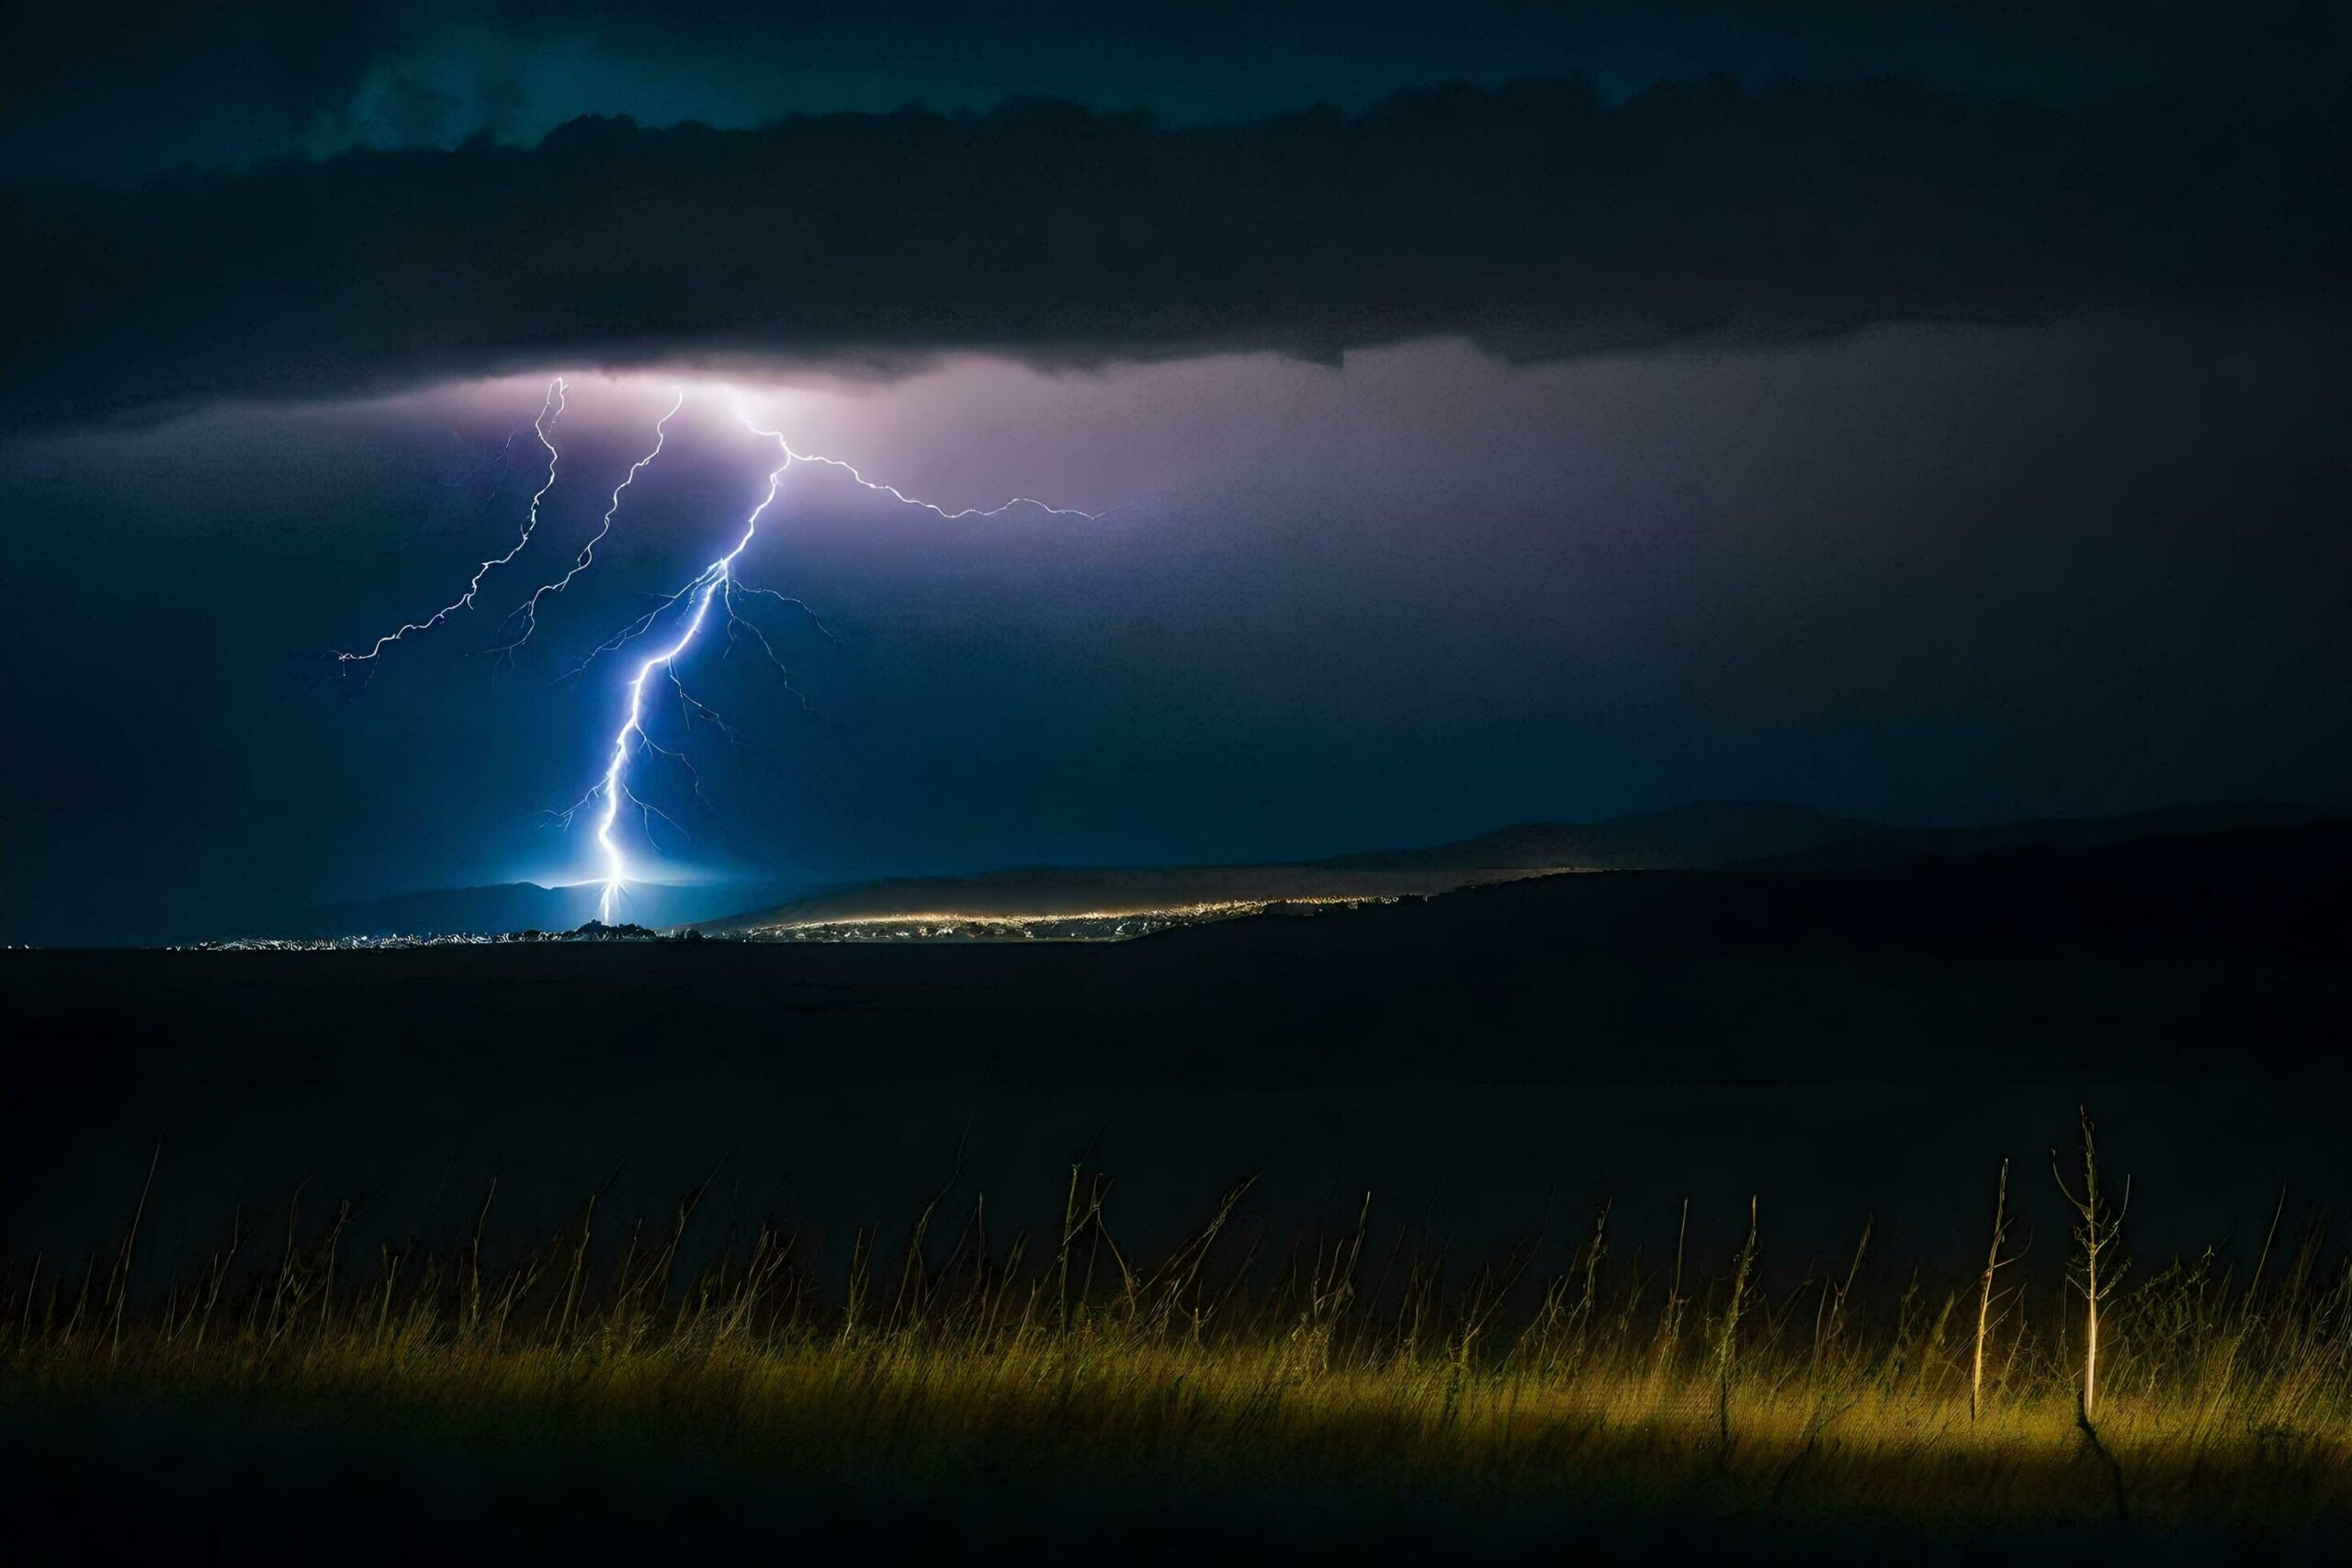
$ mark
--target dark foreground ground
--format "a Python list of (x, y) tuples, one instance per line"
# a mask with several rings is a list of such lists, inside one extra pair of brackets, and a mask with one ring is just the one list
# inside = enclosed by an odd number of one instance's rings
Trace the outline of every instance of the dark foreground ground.
[(2010, 853), (1860, 872), (1607, 874), (1555, 878), (1346, 914), (1242, 920), (1114, 945), (546, 947), (322, 953), (0, 953), (8, 1093), (0, 1098), (0, 1251), (67, 1256), (120, 1230), (156, 1157), (142, 1250), (159, 1271), (186, 1247), (209, 1248), (237, 1207), (352, 1198), (386, 1236), (455, 1235), (493, 1177), (509, 1225), (551, 1227), (596, 1190), (615, 1210), (662, 1212), (717, 1167), (713, 1218), (786, 1217), (825, 1237), (859, 1223), (899, 1224), (948, 1180), (1023, 1224), (1057, 1213), (1073, 1157), (1115, 1179), (1114, 1213), (1150, 1241), (1197, 1219), (1230, 1180), (1256, 1173), (1262, 1218), (1351, 1217), (1369, 1189), (1377, 1216), (1484, 1250), (1564, 1224), (1614, 1194), (1620, 1224), (1666, 1239), (1687, 1196), (1695, 1246), (1734, 1237), (1758, 1193), (1781, 1255), (1840, 1251), (1869, 1213), (1890, 1242), (1932, 1255), (1973, 1235), (1990, 1173), (2005, 1155), (2039, 1172), (2086, 1100), (2100, 1120), (2115, 1169), (2137, 1175), (2149, 1247), (2201, 1246), (2268, 1217), (2281, 1184), (2313, 1201), (2341, 1192), (2340, 1092), (2352, 1079), (2352, 829), (2320, 829)]
[(1002, 1473), (946, 1478), (854, 1467), (791, 1477), (644, 1446), (515, 1440), (510, 1433), (420, 1438), (339, 1415), (130, 1400), (66, 1415), (0, 1407), (0, 1501), (19, 1561), (237, 1562), (651, 1562), (1090, 1563), (1556, 1562), (1792, 1564), (2202, 1563), (2328, 1564), (2352, 1555), (2352, 1530), (2340, 1520), (2280, 1531), (2076, 1523), (1986, 1526), (1930, 1518), (1755, 1514), (1747, 1506), (1685, 1495), (1536, 1499), (1417, 1484), (1413, 1476), (1201, 1478), (1091, 1471), (1081, 1459), (1046, 1475), (1011, 1461)]
[[(2028, 1225), (2053, 1255), (2064, 1232), (2043, 1158), (2089, 1102), (2113, 1170), (2134, 1175), (2133, 1250), (2252, 1252), (2286, 1187), (2296, 1213), (2346, 1192), (2341, 1111), (2352, 1079), (2352, 832), (2319, 828), (1844, 871), (1620, 874), (1550, 879), (1353, 914), (1247, 920), (1110, 947), (613, 947), (300, 954), (0, 953), (10, 1039), (0, 1130), (0, 1254), (77, 1259), (119, 1236), (153, 1163), (133, 1283), (155, 1289), (215, 1247), (232, 1215), (353, 1200), (353, 1255), (413, 1237), (443, 1246), (469, 1228), (492, 1179), (511, 1235), (543, 1236), (596, 1191), (606, 1213), (659, 1213), (716, 1171), (698, 1224), (714, 1246), (770, 1217), (798, 1224), (819, 1274), (839, 1264), (857, 1224), (900, 1225), (942, 1188), (1016, 1224), (1050, 1225), (1074, 1159), (1111, 1175), (1113, 1226), (1144, 1250), (1170, 1243), (1231, 1179), (1259, 1174), (1249, 1218), (1276, 1237), (1374, 1205), (1374, 1233), (1478, 1256), (1533, 1237), (1574, 1235), (1609, 1197), (1626, 1247), (1669, 1248), (1687, 1197), (1691, 1249), (1719, 1266), (1760, 1197), (1768, 1278), (1846, 1251), (1867, 1216), (1892, 1256), (1965, 1259), (1977, 1247), (1996, 1163), (2014, 1157)], [(1679, 1555), (1693, 1560), (2210, 1560), (2219, 1541), (2052, 1528), (1994, 1539), (1923, 1521), (1756, 1520), (1628, 1500), (1501, 1506), (1389, 1484), (1022, 1479), (986, 1486), (855, 1472), (790, 1483), (684, 1462), (417, 1438), (313, 1417), (137, 1401), (59, 1412), (0, 1411), (0, 1495), (15, 1525), (112, 1548), (325, 1560), (410, 1552), (675, 1556), (682, 1530), (725, 1556), (893, 1553), (1083, 1561), (1236, 1555)], [(2325, 1562), (2343, 1538), (2301, 1531), (2227, 1550)]]

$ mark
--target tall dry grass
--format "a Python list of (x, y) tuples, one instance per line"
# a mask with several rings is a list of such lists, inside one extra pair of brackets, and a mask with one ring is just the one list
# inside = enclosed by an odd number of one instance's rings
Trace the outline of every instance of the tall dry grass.
[(240, 1222), (204, 1267), (149, 1302), (130, 1288), (137, 1235), (63, 1278), (40, 1261), (9, 1269), (0, 1325), (0, 1398), (62, 1403), (123, 1393), (315, 1404), (372, 1420), (613, 1434), (801, 1467), (850, 1463), (986, 1474), (1023, 1467), (1401, 1478), (1434, 1484), (1678, 1496), (1775, 1509), (1889, 1509), (1966, 1517), (2192, 1517), (2276, 1523), (2352, 1508), (2352, 1258), (2327, 1252), (2320, 1224), (2240, 1274), (2207, 1253), (2121, 1277), (2120, 1234), (2101, 1232), (2096, 1407), (2087, 1397), (2083, 1292), (2007, 1269), (2005, 1183), (1984, 1269), (1894, 1268), (1871, 1256), (1867, 1230), (1849, 1259), (1769, 1292), (1770, 1206), (1754, 1206), (1740, 1247), (1708, 1273), (1678, 1249), (1669, 1269), (1615, 1256), (1605, 1205), (1546, 1279), (1533, 1276), (1532, 1248), (1466, 1270), (1441, 1254), (1368, 1249), (1370, 1203), (1345, 1233), (1303, 1238), (1283, 1258), (1240, 1234), (1246, 1185), (1175, 1247), (1144, 1260), (1114, 1238), (1102, 1179), (1073, 1168), (1059, 1221), (1042, 1235), (998, 1235), (979, 1201), (945, 1235), (935, 1201), (892, 1247), (861, 1234), (842, 1279), (817, 1280), (791, 1234), (766, 1228), (734, 1251), (684, 1268), (695, 1204), (608, 1235), (594, 1206), (509, 1266), (484, 1267), (491, 1199), (463, 1246), (349, 1253), (350, 1207), (306, 1222), (298, 1204), (264, 1234)]

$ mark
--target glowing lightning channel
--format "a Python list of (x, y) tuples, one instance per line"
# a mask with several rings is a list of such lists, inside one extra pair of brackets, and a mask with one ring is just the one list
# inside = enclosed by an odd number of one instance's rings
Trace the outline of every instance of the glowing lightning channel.
[(510, 622), (519, 616), (523, 623), (521, 633), (497, 651), (507, 656), (528, 641), (536, 628), (536, 614), (541, 599), (551, 593), (560, 593), (593, 564), (596, 546), (609, 534), (624, 492), (631, 487), (640, 472), (661, 455), (666, 439), (666, 426), (682, 408), (685, 390), (681, 387), (673, 389), (673, 401), (655, 425), (656, 439), (651, 448), (633, 464), (613, 491), (597, 531), (586, 541), (563, 576), (542, 584), (509, 617)]
[[(774, 432), (756, 432), (775, 438), (792, 460), (831, 467), (846, 472), (854, 482), (871, 491), (887, 494), (902, 502), (925, 509), (946, 520), (995, 516), (1022, 504), (1035, 507), (1051, 515), (1095, 521), (1102, 514), (1054, 506), (1030, 497), (1015, 497), (993, 508), (965, 508), (950, 512), (937, 503), (909, 495), (889, 483), (867, 479), (854, 465), (838, 458), (794, 450), (780, 434)], [(742, 415), (747, 427), (751, 423), (748, 415)]]
[[(732, 595), (738, 589), (808, 610), (798, 599), (741, 583), (734, 576), (735, 564), (756, 536), (761, 520), (776, 500), (784, 475), (797, 462), (842, 469), (859, 486), (950, 520), (995, 516), (1021, 504), (1035, 507), (1051, 515), (1094, 520), (1102, 515), (1020, 497), (993, 507), (951, 510), (867, 478), (847, 461), (795, 449), (781, 431), (762, 429), (740, 402), (734, 412), (748, 431), (775, 444), (785, 459), (769, 473), (766, 491), (747, 517), (735, 546), (589, 654), (572, 673), (651, 630), (665, 614), (684, 602), (689, 608), (669, 644), (641, 660), (625, 688), (627, 699), (623, 721), (614, 735), (603, 777), (578, 804), (557, 818), (567, 822), (592, 800), (600, 804), (595, 835), (604, 870), (598, 918), (611, 924), (628, 879), (628, 860), (614, 834), (624, 800), (649, 818), (662, 815), (628, 789), (629, 764), (640, 750), (652, 750), (693, 769), (684, 753), (656, 743), (645, 730), (646, 686), (658, 671), (669, 680), (689, 720), (701, 716), (732, 738), (733, 733), (716, 714), (688, 694), (674, 668), (701, 635), (715, 600), (724, 604), (731, 646), (737, 625), (750, 626), (760, 648), (783, 670), (763, 632), (735, 615)], [(657, 429), (657, 444), (616, 489), (604, 523), (608, 530), (621, 491), (661, 450), (662, 427), (679, 411), (675, 400)], [(594, 539), (566, 576), (538, 592), (559, 592), (590, 562)]]
[(551, 383), (533, 428), (548, 458), (547, 477), (531, 500), (525, 523), (514, 544), (504, 553), (480, 563), (463, 594), (423, 621), (404, 624), (394, 631), (378, 637), (364, 653), (340, 651), (334, 656), (340, 665), (364, 664), (378, 658), (387, 647), (403, 640), (410, 633), (432, 629), (458, 610), (470, 608), (485, 577), (496, 568), (511, 562), (530, 541), (538, 519), (540, 503), (555, 482), (560, 456), (547, 431), (563, 412), (567, 382), (560, 376)]
[[(625, 719), (615, 736), (605, 773), (594, 794), (602, 798), (595, 837), (606, 873), (599, 903), (600, 919), (611, 924), (628, 872), (626, 858), (613, 834), (623, 797), (635, 801), (627, 785), (628, 766), (636, 750), (654, 745), (643, 729), (645, 683), (657, 670), (674, 674), (672, 667), (699, 636), (713, 599), (724, 593), (734, 563), (754, 538), (760, 519), (775, 500), (783, 476), (796, 459), (785, 446), (785, 460), (769, 473), (766, 493), (746, 520), (742, 534), (733, 547), (715, 560), (667, 603), (691, 597), (691, 608), (680, 632), (668, 647), (642, 660), (627, 688), (628, 700)], [(754, 432), (774, 437), (783, 446), (783, 437), (776, 432)]]

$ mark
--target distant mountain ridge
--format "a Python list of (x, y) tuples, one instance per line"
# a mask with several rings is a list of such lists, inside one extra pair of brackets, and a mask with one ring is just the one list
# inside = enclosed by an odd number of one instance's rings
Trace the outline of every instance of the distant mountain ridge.
[(2217, 802), (2093, 818), (2042, 818), (1959, 828), (1902, 828), (1778, 803), (1720, 801), (1621, 816), (1586, 824), (1521, 823), (1476, 837), (1415, 849), (1354, 854), (1315, 863), (1329, 866), (1628, 870), (1849, 867), (2044, 845), (2094, 847), (2141, 840), (2352, 820), (2352, 812), (2278, 803)]
[(2237, 802), (2158, 808), (2104, 818), (2033, 819), (1993, 826), (1915, 829), (1883, 829), (1874, 836), (1831, 842), (1772, 855), (1749, 858), (1737, 863), (1747, 869), (1844, 869), (2030, 848), (2101, 848), (2148, 840), (2187, 838), (2257, 829), (2294, 829), (2352, 822), (2352, 812), (2273, 803)]
[[(2327, 819), (2086, 841), (2015, 844), (1859, 866), (1691, 869), (1647, 874), (1520, 878), (1333, 919), (1246, 919), (1191, 927), (1153, 940), (1185, 955), (1173, 973), (1194, 972), (1208, 954), (1278, 951), (1303, 961), (1327, 953), (1386, 984), (1406, 984), (1414, 973), (1446, 976), (1444, 996), (1457, 995), (1464, 968), (1554, 996), (1551, 967), (1577, 955), (1634, 961), (1709, 955), (1742, 960), (1797, 953), (1864, 964), (1899, 953), (1933, 956), (1937, 964), (2001, 954), (2040, 964), (2064, 959), (2238, 958), (2266, 964), (2319, 962), (2325, 1004), (2275, 1010), (2262, 986), (2239, 983), (2209, 998), (2213, 1025), (2231, 1030), (2285, 1025), (2335, 1049), (2352, 1022), (2352, 969), (2340, 962), (2352, 933), (2352, 820), (2340, 814)], [(2154, 1035), (2176, 1022), (2158, 1010), (2141, 1022)], [(2132, 1005), (2139, 987), (2133, 982), (2105, 1006)]]
[[(967, 875), (891, 878), (820, 890), (783, 902), (708, 918), (717, 889), (635, 889), (628, 917), (649, 925), (694, 925), (713, 933), (928, 914), (1053, 917), (1094, 912), (1429, 895), (1565, 871), (1857, 869), (2041, 846), (2091, 848), (2144, 840), (2352, 820), (2352, 813), (2323, 807), (2263, 803), (2214, 803), (2098, 818), (2041, 819), (1978, 827), (1928, 829), (1896, 827), (1771, 802), (1711, 801), (1580, 823), (1523, 822), (1460, 840), (1291, 863), (1162, 868), (1012, 868)], [(297, 937), (479, 934), (573, 929), (595, 914), (598, 888), (521, 883), (413, 893), (302, 911), (235, 934)]]
[(1835, 844), (1880, 841), (1902, 837), (1910, 830), (1823, 813), (1805, 807), (1769, 802), (1711, 801), (1578, 824), (1541, 822), (1515, 824), (1465, 840), (1411, 849), (1356, 853), (1317, 863), (1329, 866), (1401, 868), (1554, 869), (1571, 866), (1594, 870), (1700, 869), (1815, 850)]
[(2352, 816), (2330, 808), (2259, 803), (2217, 803), (2093, 818), (2058, 818), (1957, 829), (1897, 828), (1778, 802), (1716, 801), (1616, 817), (1591, 823), (1521, 823), (1464, 840), (1295, 863), (1155, 869), (1017, 868), (963, 876), (890, 879), (838, 889), (700, 924), (712, 932), (921, 914), (1065, 915), (1087, 910), (1151, 908), (1223, 902), (1387, 897), (1434, 893), (1567, 871), (1860, 868), (2034, 846), (2097, 847), (2152, 839), (2346, 821)]

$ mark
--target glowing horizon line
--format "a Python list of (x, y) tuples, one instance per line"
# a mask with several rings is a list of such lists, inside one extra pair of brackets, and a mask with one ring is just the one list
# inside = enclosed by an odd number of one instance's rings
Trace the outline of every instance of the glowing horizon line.
[[(1012, 924), (1057, 920), (1093, 920), (1162, 916), (1170, 917), (1261, 909), (1275, 905), (1306, 905), (1391, 903), (1407, 895), (1389, 893), (1283, 895), (1194, 901), (1191, 903), (1068, 911), (1014, 912), (964, 912), (935, 910), (813, 917), (741, 927), (746, 932), (801, 930), (822, 926), (950, 921), (972, 924)], [(731, 925), (733, 917), (689, 925)]]

